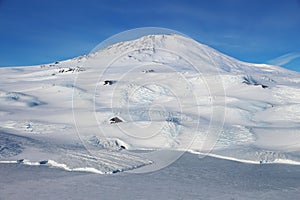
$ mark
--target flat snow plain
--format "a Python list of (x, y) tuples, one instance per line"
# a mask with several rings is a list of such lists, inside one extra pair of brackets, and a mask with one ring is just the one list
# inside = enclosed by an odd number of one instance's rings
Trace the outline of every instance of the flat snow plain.
[(181, 158), (171, 165), (166, 168), (154, 172), (143, 174), (121, 173), (110, 175), (102, 175), (90, 173), (78, 172), (68, 172), (60, 169), (37, 166), (33, 166), (12, 164), (0, 164), (0, 199), (111, 199), (279, 199), (299, 199), (300, 193), (300, 171), (299, 166), (278, 164), (258, 165), (249, 164), (208, 157), (200, 159), (195, 155), (186, 153)]

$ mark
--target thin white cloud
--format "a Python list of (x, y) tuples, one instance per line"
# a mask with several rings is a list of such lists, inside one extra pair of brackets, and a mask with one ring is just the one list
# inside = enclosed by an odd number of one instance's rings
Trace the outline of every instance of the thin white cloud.
[(281, 66), (289, 63), (295, 59), (299, 58), (300, 57), (300, 53), (297, 52), (297, 53), (294, 52), (292, 53), (285, 54), (274, 59), (268, 61), (268, 63), (275, 65)]

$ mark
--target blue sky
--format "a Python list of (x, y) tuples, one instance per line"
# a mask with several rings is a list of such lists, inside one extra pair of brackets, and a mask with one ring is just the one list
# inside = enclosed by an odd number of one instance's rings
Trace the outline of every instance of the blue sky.
[(290, 69), (300, 71), (300, 0), (287, 0), (283, 1), (271, 0), (180, 0), (158, 1), (152, 0), (148, 1), (142, 0), (103, 0), (99, 1), (93, 0), (74, 0), (70, 1), (60, 0), (0, 0), (0, 66), (29, 65), (47, 63), (74, 57), (88, 53), (100, 42), (117, 33), (133, 28), (153, 26), (173, 29), (183, 33), (228, 55), (247, 62), (280, 64)]

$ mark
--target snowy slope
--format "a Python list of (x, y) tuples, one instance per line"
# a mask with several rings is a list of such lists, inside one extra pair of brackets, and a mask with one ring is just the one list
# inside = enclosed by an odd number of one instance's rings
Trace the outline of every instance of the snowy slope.
[[(150, 168), (156, 165), (157, 169), (165, 166), (176, 160), (186, 150), (203, 156), (209, 154), (216, 157), (252, 163), (276, 162), (298, 164), (300, 159), (300, 74), (279, 67), (263, 64), (254, 64), (242, 62), (221, 53), (211, 48), (179, 35), (149, 35), (136, 40), (118, 43), (96, 52), (69, 60), (38, 66), (1, 68), (0, 97), (0, 162), (18, 162), (26, 164), (43, 164), (63, 168), (70, 171), (87, 171), (99, 173), (111, 173)], [(109, 120), (115, 117), (123, 121), (112, 125)], [(104, 84), (108, 79), (112, 84)]]

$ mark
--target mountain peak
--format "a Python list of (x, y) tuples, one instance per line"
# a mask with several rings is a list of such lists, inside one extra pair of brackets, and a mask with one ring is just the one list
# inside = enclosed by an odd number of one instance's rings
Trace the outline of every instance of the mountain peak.
[(279, 73), (283, 71), (286, 72), (287, 70), (275, 66), (264, 64), (254, 64), (240, 61), (232, 57), (226, 55), (204, 44), (202, 44), (186, 36), (177, 34), (168, 34), (152, 35), (154, 34), (141, 37), (137, 39), (115, 43), (99, 50), (94, 50), (89, 56), (102, 58), (105, 54), (105, 57), (115, 57), (127, 54), (133, 60), (137, 60), (140, 62), (152, 62), (171, 65), (169, 66), (178, 66), (179, 63), (195, 65), (203, 71), (201, 72), (208, 72), (217, 71), (221, 73), (234, 73), (243, 74), (260, 73), (267, 74), (272, 73), (275, 71)]

